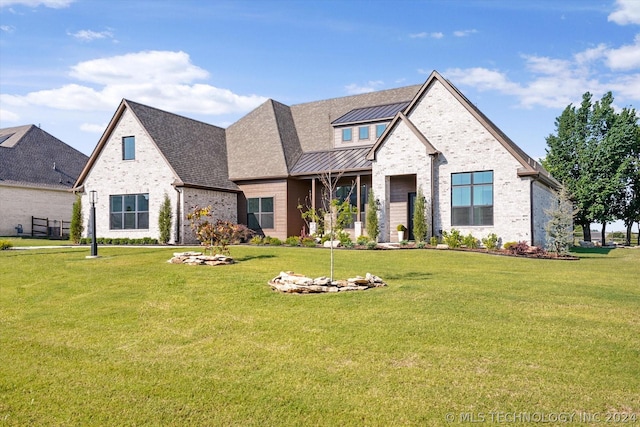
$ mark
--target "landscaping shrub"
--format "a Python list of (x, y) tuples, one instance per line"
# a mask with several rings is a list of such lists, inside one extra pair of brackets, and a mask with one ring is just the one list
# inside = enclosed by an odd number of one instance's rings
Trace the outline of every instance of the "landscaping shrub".
[(369, 241), (366, 246), (367, 246), (367, 249), (372, 250), (373, 250), (377, 248), (377, 243), (374, 241)]
[(512, 247), (517, 245), (518, 243), (519, 242), (511, 241), (509, 242), (507, 242), (503, 245), (504, 249), (510, 251)]
[(479, 241), (471, 234), (469, 234), (463, 238), (463, 245), (471, 249), (477, 249), (479, 246)]
[(281, 246), (283, 243), (284, 242), (280, 239), (276, 237), (270, 237), (269, 239), (269, 243), (267, 244), (274, 246)]
[(416, 244), (416, 246), (417, 248), (422, 249), (426, 247), (426, 243), (423, 241), (421, 241)]
[(403, 240), (398, 243), (402, 246), (406, 246), (408, 245), (408, 241), (407, 240)]
[(255, 235), (250, 239), (249, 243), (253, 245), (260, 245), (264, 244), (263, 239), (263, 237), (259, 235)]
[(413, 231), (414, 237), (416, 242), (423, 242), (427, 233), (428, 229), (427, 220), (425, 213), (426, 209), (426, 200), (423, 194), (421, 186), (419, 188), (416, 196), (413, 217)]
[(361, 246), (365, 246), (370, 240), (368, 236), (362, 235), (356, 239), (356, 243)]
[(379, 201), (375, 197), (373, 189), (371, 188), (368, 194), (368, 200), (366, 212), (366, 228), (367, 234), (371, 240), (376, 241), (379, 234), (379, 223), (378, 219)]
[(6, 240), (0, 240), (0, 250), (5, 250), (9, 249), (14, 246), (13, 245), (10, 241)]
[(72, 208), (72, 215), (70, 227), (70, 238), (74, 244), (78, 244), (81, 240), (81, 236), (84, 229), (83, 224), (82, 226), (83, 220), (81, 200), (80, 195), (77, 195)]
[(432, 236), (430, 239), (430, 245), (433, 246), (437, 246), (438, 242), (438, 238), (436, 236)]
[(482, 243), (487, 250), (497, 250), (499, 246), (499, 241), (498, 236), (494, 233), (490, 233), (487, 237), (482, 239)]
[(314, 247), (316, 246), (316, 242), (315, 238), (311, 237), (304, 237), (301, 241), (301, 245), (305, 247)]
[(516, 255), (531, 255), (538, 256), (545, 255), (546, 251), (539, 247), (534, 246), (534, 247), (529, 246), (526, 242), (522, 241), (514, 245), (509, 245), (509, 253)]
[(171, 202), (168, 195), (165, 192), (163, 202), (160, 209), (158, 223), (159, 228), (160, 232), (159, 235), (159, 239), (162, 244), (166, 244), (169, 242), (171, 235), (172, 217), (172, 213)]
[(301, 241), (301, 238), (297, 236), (290, 236), (285, 240), (285, 244), (288, 246), (299, 246)]
[(443, 231), (443, 241), (451, 248), (459, 248), (463, 242), (463, 238), (459, 230), (453, 229), (449, 232)]
[(348, 233), (344, 231), (340, 231), (337, 236), (338, 240), (339, 240), (341, 245), (345, 247), (353, 247), (354, 245), (349, 234), (350, 233)]

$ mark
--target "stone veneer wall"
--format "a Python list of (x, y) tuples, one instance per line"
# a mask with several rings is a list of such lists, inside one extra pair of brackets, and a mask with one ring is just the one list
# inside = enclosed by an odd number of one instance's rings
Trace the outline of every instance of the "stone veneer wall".
[(201, 189), (183, 188), (183, 202), (181, 206), (182, 216), (181, 229), (182, 237), (181, 241), (185, 244), (190, 244), (198, 242), (193, 231), (190, 227), (190, 222), (186, 219), (186, 215), (192, 211), (196, 206), (203, 207), (212, 206), (212, 217), (214, 221), (218, 219), (238, 223), (237, 212), (237, 193)]
[[(495, 232), (504, 241), (531, 241), (530, 179), (517, 177), (517, 170), (523, 166), (508, 151), (441, 83), (435, 81), (408, 117), (419, 130), (441, 154), (437, 157), (435, 169), (435, 194), (430, 195), (430, 160), (423, 145), (402, 121), (393, 131), (383, 146), (379, 148), (373, 167), (374, 190), (382, 202), (381, 220), (383, 241), (389, 241), (391, 231), (388, 216), (389, 209), (390, 176), (416, 173), (417, 187), (421, 185), (429, 206), (431, 197), (435, 197), (435, 230), (428, 231), (438, 233), (456, 228), (466, 235), (470, 233), (479, 239)], [(494, 174), (494, 226), (451, 227), (451, 173), (492, 170)]]

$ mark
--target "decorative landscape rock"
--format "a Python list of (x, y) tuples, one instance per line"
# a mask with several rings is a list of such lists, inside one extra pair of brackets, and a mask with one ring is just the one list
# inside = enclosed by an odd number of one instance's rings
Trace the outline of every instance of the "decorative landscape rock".
[(197, 265), (208, 265), (212, 266), (233, 264), (235, 262), (233, 258), (223, 255), (218, 254), (214, 255), (205, 255), (200, 252), (184, 252), (180, 253), (174, 253), (172, 258), (167, 262), (176, 264)]
[(313, 279), (300, 274), (296, 274), (292, 272), (281, 272), (278, 276), (268, 282), (272, 289), (282, 292), (289, 293), (309, 293), (338, 292), (360, 290), (365, 290), (370, 288), (387, 286), (385, 282), (380, 278), (367, 272), (366, 277), (358, 276), (345, 280), (335, 280), (332, 282), (328, 277), (320, 277)]

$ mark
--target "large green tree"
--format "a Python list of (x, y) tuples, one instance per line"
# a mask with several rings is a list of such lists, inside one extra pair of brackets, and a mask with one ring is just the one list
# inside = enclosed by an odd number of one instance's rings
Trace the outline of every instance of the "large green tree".
[(567, 106), (563, 112), (555, 121), (556, 134), (549, 135), (546, 139), (548, 147), (546, 151), (547, 155), (543, 162), (544, 167), (557, 179), (562, 182), (570, 196), (576, 208), (575, 222), (583, 228), (583, 237), (585, 241), (591, 241), (590, 227), (591, 219), (588, 212), (588, 199), (590, 195), (589, 190), (584, 188), (585, 183), (589, 183), (589, 157), (587, 151), (587, 141), (589, 124), (592, 113), (591, 93), (587, 92), (583, 96), (581, 105), (578, 109), (572, 105)]
[(547, 136), (547, 156), (543, 163), (553, 176), (562, 182), (569, 194), (576, 208), (575, 222), (583, 227), (584, 240), (591, 241), (590, 224), (596, 222), (602, 225), (603, 240), (606, 235), (606, 223), (619, 219), (637, 217), (635, 206), (637, 194), (633, 191), (638, 161), (638, 128), (635, 110), (626, 108), (617, 114), (613, 107), (614, 98), (611, 92), (606, 93), (599, 101), (592, 103), (592, 94), (585, 92), (580, 107), (568, 106), (556, 120), (556, 134)]

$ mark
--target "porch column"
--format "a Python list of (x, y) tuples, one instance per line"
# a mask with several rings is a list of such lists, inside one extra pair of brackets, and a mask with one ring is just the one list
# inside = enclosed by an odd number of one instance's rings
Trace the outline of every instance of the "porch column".
[(316, 207), (316, 179), (315, 177), (311, 179), (311, 205), (312, 209), (315, 209)]
[(361, 222), (361, 176), (359, 173), (356, 177), (356, 185), (357, 209), (356, 220), (357, 222)]

